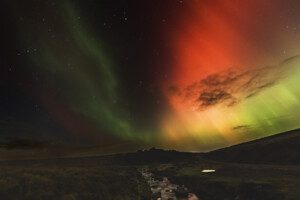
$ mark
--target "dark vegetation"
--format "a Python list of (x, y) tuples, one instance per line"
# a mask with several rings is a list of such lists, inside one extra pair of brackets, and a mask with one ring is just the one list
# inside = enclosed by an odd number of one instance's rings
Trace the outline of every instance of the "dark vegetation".
[[(295, 200), (300, 199), (300, 193), (298, 189), (300, 186), (300, 130), (295, 130), (276, 135), (226, 148), (195, 156), (190, 161), (176, 162), (165, 164), (152, 165), (151, 170), (157, 178), (165, 176), (175, 183), (184, 185), (197, 195), (200, 199), (205, 200), (233, 199), (238, 200), (280, 200), (284, 199), (289, 200)], [(202, 169), (215, 169), (216, 173), (202, 173)]]
[[(151, 196), (150, 188), (139, 172), (139, 167), (148, 166), (158, 180), (165, 176), (175, 183), (185, 186), (202, 200), (296, 200), (300, 199), (300, 176), (299, 157), (300, 149), (299, 138), (300, 130), (295, 130), (254, 141), (207, 153), (186, 153), (171, 150), (167, 151), (159, 149), (141, 150), (134, 153), (119, 154), (106, 156), (69, 158), (37, 160), (0, 161), (0, 199), (8, 200), (23, 199), (37, 200), (41, 199), (76, 200), (149, 200)], [(202, 169), (215, 169), (216, 173), (203, 173)]]
[[(224, 200), (226, 199), (231, 200), (235, 199), (240, 200), (280, 200), (284, 199), (289, 200), (294, 200), (299, 199), (300, 195), (298, 189), (300, 186), (300, 168), (297, 166), (285, 166), (263, 165), (228, 164), (207, 161), (203, 162), (199, 162), (197, 165), (165, 164), (152, 166), (151, 171), (158, 177), (166, 176), (173, 182), (177, 184), (186, 186), (202, 200)], [(215, 169), (216, 173), (203, 173), (202, 169)]]
[(139, 200), (150, 200), (151, 192), (147, 184), (135, 167), (128, 167), (106, 166), (49, 166), (47, 167), (42, 165), (26, 167), (12, 166), (0, 166), (0, 195), (1, 199), (10, 200), (52, 200), (54, 199), (61, 200), (130, 200), (134, 199)]

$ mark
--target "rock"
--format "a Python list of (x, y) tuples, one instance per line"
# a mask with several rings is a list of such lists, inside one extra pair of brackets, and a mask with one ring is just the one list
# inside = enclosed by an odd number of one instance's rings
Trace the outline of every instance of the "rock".
[(161, 192), (155, 192), (154, 194), (153, 192), (151, 199), (156, 200), (161, 199)]
[(177, 198), (188, 198), (189, 194), (189, 193), (188, 189), (182, 186), (178, 187), (175, 191), (175, 194)]

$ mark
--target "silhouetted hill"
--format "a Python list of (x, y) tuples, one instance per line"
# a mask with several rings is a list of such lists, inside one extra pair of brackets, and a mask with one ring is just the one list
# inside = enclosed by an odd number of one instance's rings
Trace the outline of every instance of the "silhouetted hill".
[(215, 160), (228, 162), (247, 163), (262, 163), (266, 164), (270, 163), (275, 164), (300, 164), (300, 129), (290, 131), (267, 137), (248, 142), (225, 148), (216, 150), (208, 153), (204, 155), (205, 158)]
[(166, 150), (160, 149), (152, 148), (148, 150), (140, 150), (136, 152), (132, 153), (119, 154), (115, 155), (114, 156), (115, 161), (119, 163), (128, 164), (142, 164), (161, 163), (165, 163), (187, 161), (191, 161), (195, 158), (201, 154), (192, 153), (175, 151), (176, 150)]

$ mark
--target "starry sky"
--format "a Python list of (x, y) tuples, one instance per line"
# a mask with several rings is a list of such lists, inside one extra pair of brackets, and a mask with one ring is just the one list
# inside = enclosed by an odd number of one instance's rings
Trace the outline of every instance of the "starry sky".
[(7, 150), (51, 148), (78, 149), (91, 148), (98, 153), (131, 151), (152, 146), (185, 151), (207, 151), (275, 134), (300, 127), (300, 56), (300, 2), (296, 0), (255, 0), (251, 1), (191, 0), (115, 0), (88, 1), (72, 0), (33, 0), (27, 1), (5, 0), (0, 3), (1, 18), (0, 93), (0, 148)]

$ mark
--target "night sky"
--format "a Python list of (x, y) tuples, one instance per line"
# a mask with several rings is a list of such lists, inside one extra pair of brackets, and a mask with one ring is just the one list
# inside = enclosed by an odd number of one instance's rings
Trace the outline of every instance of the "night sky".
[(191, 151), (207, 151), (282, 132), (300, 127), (300, 25), (300, 2), (296, 0), (255, 0), (251, 1), (191, 0), (89, 0), (85, 1), (73, 0), (33, 0), (27, 1), (5, 0), (0, 2), (1, 24), (0, 86), (0, 148), (7, 150), (37, 149), (44, 148), (95, 148), (97, 153), (130, 151), (145, 148), (154, 147)]

